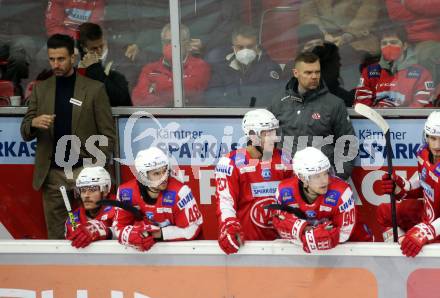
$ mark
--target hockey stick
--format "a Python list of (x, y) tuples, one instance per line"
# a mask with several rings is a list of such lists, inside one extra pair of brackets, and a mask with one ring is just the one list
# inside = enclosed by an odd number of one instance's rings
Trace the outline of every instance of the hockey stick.
[(273, 210), (279, 210), (284, 211), (291, 214), (295, 215), (297, 218), (305, 220), (307, 218), (303, 211), (301, 209), (292, 207), (291, 206), (274, 203), (272, 204), (271, 204), (264, 206), (264, 209)]
[(102, 200), (97, 203), (104, 206), (112, 206), (120, 208), (125, 210), (129, 212), (134, 215), (136, 220), (142, 220), (144, 217), (143, 213), (138, 209), (129, 204), (114, 200)]
[[(390, 136), (390, 128), (388, 124), (381, 115), (371, 108), (363, 104), (359, 103), (355, 105), (354, 110), (359, 114), (367, 118), (376, 124), (382, 131), (385, 137), (387, 154), (387, 162), (388, 174), (391, 180), (393, 167), (392, 164), (392, 157), (393, 153), (391, 145)], [(391, 201), (392, 229), (393, 227), (393, 238), (394, 242), (398, 242), (398, 229), (397, 224), (396, 205), (396, 201), (395, 196), (393, 191), (390, 195)]]
[(72, 211), (69, 199), (67, 195), (66, 189), (65, 186), (60, 186), (60, 188), (59, 189), (62, 195), (63, 200), (68, 213), (70, 223), (71, 223), (73, 231), (74, 230), (77, 228), (77, 223), (76, 223), (74, 215)]

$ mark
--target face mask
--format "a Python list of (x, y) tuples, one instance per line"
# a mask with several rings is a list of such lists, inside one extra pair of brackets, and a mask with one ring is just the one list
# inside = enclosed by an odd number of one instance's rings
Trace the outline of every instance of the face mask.
[(164, 59), (171, 64), (172, 62), (172, 48), (171, 44), (167, 44), (165, 45), (164, 45), (162, 50), (163, 52)]
[(387, 61), (393, 61), (398, 60), (402, 53), (402, 47), (398, 46), (390, 45), (388, 45), (382, 48), (382, 54), (383, 58)]
[(246, 65), (250, 64), (253, 60), (254, 61), (257, 55), (255, 50), (247, 49), (243, 49), (235, 53), (236, 58), (241, 64)]

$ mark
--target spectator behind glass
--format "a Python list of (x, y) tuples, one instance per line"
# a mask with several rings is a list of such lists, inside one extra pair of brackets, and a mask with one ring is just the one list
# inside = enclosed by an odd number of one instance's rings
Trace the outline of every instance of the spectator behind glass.
[(128, 87), (128, 83), (124, 75), (115, 70), (115, 66), (114, 61), (110, 59), (109, 50), (107, 41), (104, 37), (101, 27), (97, 24), (91, 23), (84, 23), (79, 26), (79, 43), (81, 58), (78, 67), (78, 71), (90, 78), (104, 83), (110, 102), (111, 106), (131, 106), (131, 101)]
[[(139, 76), (137, 84), (133, 90), (132, 95), (132, 99), (133, 105), (140, 106), (151, 106), (170, 107), (174, 106), (172, 63), (172, 53), (170, 24), (166, 24), (162, 30), (161, 36), (162, 44), (162, 57), (157, 61), (148, 64), (144, 66)], [(183, 82), (185, 98), (184, 105), (199, 105), (201, 94), (206, 88), (210, 79), (210, 67), (204, 60), (191, 56), (190, 33), (189, 28), (181, 23), (180, 27), (183, 74)]]
[(386, 0), (389, 17), (396, 22), (400, 22), (404, 24), (408, 35), (408, 41), (415, 45), (414, 49), (419, 63), (430, 71), (436, 84), (440, 83), (440, 0), (421, 1), (419, 0)]
[[(280, 66), (271, 59), (257, 43), (257, 32), (254, 28), (247, 26), (242, 26), (232, 33), (232, 51), (225, 56), (223, 60), (212, 65), (212, 77), (208, 91), (205, 96), (206, 102), (211, 106), (239, 106), (243, 107), (254, 106), (265, 106), (269, 105), (274, 94), (281, 86), (280, 76), (281, 72)], [(254, 98), (251, 104), (251, 98)]]
[(396, 24), (390, 28), (386, 29), (381, 32), (381, 58), (379, 63), (370, 65), (363, 70), (361, 78), (355, 94), (355, 103), (361, 103), (378, 108), (391, 107), (423, 107), (431, 105), (431, 96), (434, 86), (430, 72), (422, 66), (418, 65), (415, 54), (409, 46), (407, 42), (405, 30)]
[[(341, 59), (338, 48), (335, 44), (324, 41), (324, 34), (320, 31), (319, 27), (313, 24), (305, 24), (307, 25), (302, 25), (297, 28), (297, 35), (299, 48), (301, 52), (311, 52), (315, 54), (319, 57), (321, 68), (321, 78), (331, 93), (344, 100), (346, 105), (351, 107), (353, 103), (355, 90), (349, 91), (345, 90), (341, 85), (340, 69), (341, 65)], [(293, 61), (289, 61), (284, 68), (282, 77), (284, 81), (292, 78)]]

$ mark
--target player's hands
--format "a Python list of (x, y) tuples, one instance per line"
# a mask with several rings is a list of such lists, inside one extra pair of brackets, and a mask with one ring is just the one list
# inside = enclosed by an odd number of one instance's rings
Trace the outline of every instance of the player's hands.
[(415, 257), (420, 251), (424, 245), (435, 239), (436, 236), (434, 227), (428, 223), (419, 223), (408, 231), (401, 242), (401, 247), (402, 253), (408, 257)]
[(306, 226), (307, 226), (307, 222), (303, 220), (299, 219), (292, 214), (288, 213), (284, 211), (279, 212), (281, 213), (275, 215), (272, 219), (272, 223), (277, 232), (281, 238), (285, 239), (294, 240), (300, 240)]
[(308, 253), (315, 252), (319, 250), (326, 250), (334, 248), (339, 242), (339, 231), (335, 228), (332, 227), (330, 222), (319, 225), (315, 228), (311, 230), (305, 231), (301, 238), (303, 245), (303, 250)]
[(54, 113), (53, 115), (51, 115), (43, 114), (32, 119), (31, 124), (32, 127), (43, 129), (49, 129), (49, 127), (53, 124), (55, 117)]
[(409, 181), (405, 179), (398, 175), (393, 174), (391, 178), (388, 174), (384, 174), (379, 182), (379, 194), (390, 194), (394, 191), (395, 194), (401, 196), (405, 193), (411, 190), (411, 186)]
[(150, 249), (155, 243), (153, 236), (148, 232), (147, 225), (143, 224), (139, 224), (141, 225), (128, 226), (124, 228), (119, 237), (119, 242), (124, 245), (133, 247), (141, 251), (146, 251)]
[(236, 218), (230, 217), (221, 223), (218, 241), (219, 245), (224, 252), (229, 255), (238, 252), (241, 245), (243, 245), (245, 240), (243, 231), (239, 222)]
[(139, 46), (138, 48), (137, 44), (131, 44), (130, 46), (129, 44), (125, 53), (125, 56), (131, 60), (132, 61), (134, 61), (139, 52)]
[(92, 220), (87, 223), (79, 225), (78, 227), (67, 239), (72, 241), (71, 245), (77, 248), (83, 248), (87, 246), (91, 243), (98, 240), (103, 240), (108, 239), (111, 234), (110, 229), (106, 227), (104, 223), (98, 220)]

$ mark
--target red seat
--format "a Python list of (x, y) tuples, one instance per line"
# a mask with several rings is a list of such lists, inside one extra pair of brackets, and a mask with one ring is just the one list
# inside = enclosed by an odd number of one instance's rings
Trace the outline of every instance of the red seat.
[(12, 81), (0, 80), (0, 106), (9, 106), (10, 104), (10, 102), (9, 97), (14, 95), (14, 86)]
[[(260, 43), (272, 59), (281, 64), (284, 64), (295, 57), (297, 50), (297, 42), (296, 31), (299, 24), (299, 10), (300, 0), (280, 1), (275, 1), (263, 1), (263, 10), (260, 21)], [(285, 5), (288, 4), (288, 6), (274, 6), (277, 5)]]

